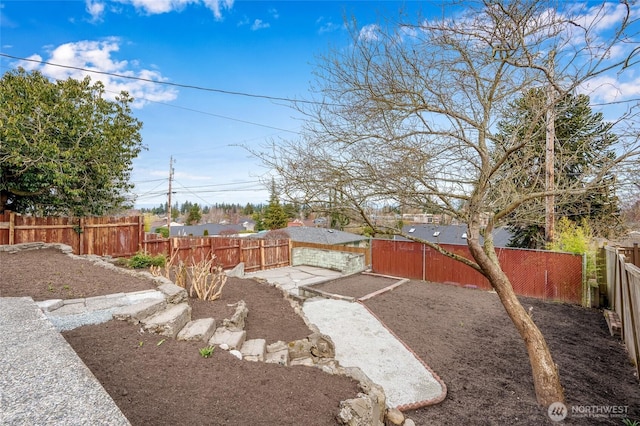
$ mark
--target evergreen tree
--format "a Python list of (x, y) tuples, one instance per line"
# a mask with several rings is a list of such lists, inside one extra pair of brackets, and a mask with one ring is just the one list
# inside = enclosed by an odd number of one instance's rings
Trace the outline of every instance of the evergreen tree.
[(202, 214), (200, 206), (196, 203), (197, 204), (192, 204), (189, 210), (188, 215), (186, 221), (185, 220), (186, 225), (193, 225), (198, 224), (202, 217)]
[[(595, 159), (608, 152), (614, 158), (613, 147), (618, 140), (611, 130), (613, 124), (604, 122), (602, 114), (593, 112), (589, 105), (589, 97), (585, 95), (574, 95), (568, 94), (555, 105), (555, 154), (554, 175), (556, 188), (582, 187), (581, 183), (593, 169)], [(533, 89), (513, 103), (505, 118), (499, 123), (500, 135), (503, 140), (518, 138), (523, 139), (528, 138), (533, 142), (513, 156), (511, 167), (527, 171), (519, 174), (513, 185), (544, 191), (545, 187), (546, 111), (546, 94), (544, 89)], [(580, 197), (565, 194), (555, 199), (555, 217), (566, 217), (575, 222), (586, 219), (591, 227), (605, 237), (618, 226), (617, 219), (619, 212), (618, 200), (614, 191), (615, 177), (605, 174), (598, 189)], [(519, 247), (540, 248), (544, 246), (545, 213), (543, 199), (526, 203), (509, 217), (509, 226), (514, 235), (510, 245)], [(537, 123), (532, 129), (529, 123)]]
[(283, 208), (280, 203), (279, 197), (276, 188), (275, 181), (272, 181), (269, 204), (264, 211), (263, 220), (265, 228), (271, 230), (285, 228), (288, 222), (288, 218)]

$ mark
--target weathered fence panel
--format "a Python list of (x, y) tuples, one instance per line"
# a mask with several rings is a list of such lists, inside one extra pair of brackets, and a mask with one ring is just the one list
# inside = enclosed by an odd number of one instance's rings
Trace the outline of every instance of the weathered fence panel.
[(626, 250), (614, 247), (605, 247), (606, 261), (607, 294), (611, 310), (617, 314), (622, 324), (622, 338), (629, 353), (630, 358), (636, 368), (637, 373), (640, 374), (640, 268), (627, 261), (631, 260), (623, 254)]
[(143, 245), (144, 250), (151, 255), (164, 254), (175, 262), (183, 261), (188, 264), (196, 263), (208, 258), (212, 254), (216, 256), (216, 263), (226, 269), (233, 268), (243, 261), (245, 271), (248, 272), (290, 265), (289, 241), (285, 239), (267, 240), (212, 236), (208, 237), (173, 237), (169, 239), (158, 238), (155, 234), (149, 234)]
[(138, 216), (108, 217), (43, 217), (27, 216), (5, 211), (0, 216), (0, 243), (9, 245), (33, 242), (60, 243), (71, 246), (75, 254), (83, 255), (87, 254), (119, 256), (129, 256), (138, 251), (143, 240), (144, 230), (144, 223), (142, 217)]
[[(582, 256), (574, 254), (504, 248), (498, 250), (498, 257), (503, 270), (509, 278), (517, 295), (548, 299), (559, 300), (574, 303), (581, 303), (583, 285)], [(489, 290), (491, 286), (487, 279), (473, 268), (440, 253), (436, 250), (423, 244), (413, 242), (373, 239), (372, 244), (372, 268), (374, 272), (384, 274), (441, 283), (447, 283)], [(473, 259), (468, 248), (460, 245), (441, 245), (444, 249), (468, 259)]]

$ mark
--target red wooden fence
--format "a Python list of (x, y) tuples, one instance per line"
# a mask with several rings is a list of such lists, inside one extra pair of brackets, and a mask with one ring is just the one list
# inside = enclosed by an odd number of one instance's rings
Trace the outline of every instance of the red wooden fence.
[(217, 262), (225, 269), (233, 268), (240, 263), (244, 262), (244, 269), (248, 272), (286, 266), (290, 265), (289, 240), (285, 239), (256, 239), (221, 237), (175, 237), (167, 239), (151, 236), (143, 243), (143, 249), (151, 255), (164, 254), (168, 258), (175, 257), (174, 262), (181, 261), (187, 263), (198, 262), (207, 258), (212, 254), (216, 256)]
[(0, 244), (14, 244), (34, 242), (60, 243), (71, 246), (74, 253), (80, 255), (93, 254), (101, 256), (108, 255), (119, 257), (131, 256), (139, 250), (144, 236), (144, 222), (142, 216), (110, 217), (41, 217), (27, 216), (7, 211), (0, 213)]
[[(498, 250), (498, 257), (501, 265), (518, 295), (577, 303), (582, 303), (583, 286), (582, 267), (583, 260), (581, 255), (543, 251), (503, 248)], [(491, 286), (486, 278), (474, 269), (440, 253), (425, 245), (413, 242), (373, 239), (372, 244), (372, 270), (377, 273), (427, 281), (475, 287), (490, 290)], [(472, 260), (468, 247), (459, 245), (441, 245), (447, 250)]]

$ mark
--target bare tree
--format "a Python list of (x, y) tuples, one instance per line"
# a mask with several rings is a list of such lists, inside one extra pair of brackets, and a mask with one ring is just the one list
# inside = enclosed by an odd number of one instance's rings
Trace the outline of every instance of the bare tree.
[[(530, 360), (538, 403), (545, 407), (564, 398), (558, 372), (542, 333), (519, 302), (494, 250), (492, 230), (527, 201), (551, 195), (545, 188), (516, 185), (520, 176), (525, 179), (533, 172), (516, 166), (518, 157), (540, 151), (531, 147), (538, 142), (539, 120), (521, 122), (511, 138), (498, 137), (497, 123), (505, 116), (510, 104), (533, 88), (545, 88), (550, 92), (545, 105), (537, 112), (541, 119), (566, 94), (585, 90), (586, 84), (605, 73), (629, 70), (640, 54), (629, 42), (638, 39), (629, 4), (605, 4), (592, 8), (559, 10), (547, 2), (532, 0), (488, 0), (479, 4), (470, 3), (455, 17), (433, 20), (427, 19), (381, 24), (360, 28), (350, 21), (351, 46), (333, 50), (319, 62), (313, 102), (297, 106), (307, 119), (305, 129), (299, 139), (278, 141), (255, 154), (280, 177), (281, 194), (309, 206), (331, 207), (330, 196), (337, 193), (342, 203), (340, 213), (363, 219), (376, 233), (385, 232), (422, 242), (478, 271), (489, 280), (526, 345)], [(438, 245), (417, 239), (390, 225), (378, 225), (369, 214), (373, 207), (391, 204), (445, 214), (468, 225), (467, 240), (472, 259), (453, 254)], [(600, 184), (602, 177), (632, 163), (638, 165), (639, 148), (637, 118), (633, 108), (626, 108), (626, 115), (616, 120), (616, 133), (620, 138), (614, 157), (608, 154), (593, 160), (591, 169), (580, 181), (565, 179), (552, 190), (554, 195), (581, 194)]]

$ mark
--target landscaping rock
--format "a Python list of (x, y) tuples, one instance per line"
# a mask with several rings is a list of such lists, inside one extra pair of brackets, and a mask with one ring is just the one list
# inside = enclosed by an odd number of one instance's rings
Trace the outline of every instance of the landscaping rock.
[(165, 294), (166, 301), (171, 304), (177, 304), (188, 301), (188, 297), (186, 289), (185, 289), (172, 283), (170, 283), (159, 285), (158, 289)]
[(288, 349), (284, 349), (279, 351), (271, 352), (267, 352), (265, 358), (265, 363), (272, 363), (281, 365), (285, 366), (289, 366), (289, 354)]
[(224, 327), (218, 327), (213, 336), (209, 341), (209, 345), (216, 345), (221, 347), (225, 344), (228, 349), (237, 349), (241, 348), (246, 338), (246, 331), (242, 330), (236, 331), (228, 329)]
[(241, 262), (240, 263), (230, 270), (225, 272), (228, 277), (232, 277), (243, 278), (244, 276), (244, 264), (245, 263)]
[(243, 356), (243, 359), (250, 361), (264, 361), (266, 352), (266, 343), (265, 339), (253, 339), (245, 341), (240, 350)]
[(245, 325), (244, 321), (248, 314), (248, 309), (244, 300), (240, 300), (237, 304), (236, 310), (230, 319), (223, 319), (223, 325), (228, 329), (234, 331), (238, 331), (243, 330)]
[(309, 342), (310, 340), (311, 346), (310, 351), (313, 356), (320, 358), (335, 358), (335, 347), (333, 342), (329, 336), (319, 333), (314, 333), (308, 337)]
[(113, 314), (113, 319), (127, 321), (135, 324), (140, 323), (143, 319), (151, 316), (165, 308), (166, 304), (165, 300), (152, 300), (118, 308)]
[(209, 341), (215, 332), (215, 320), (212, 318), (204, 318), (188, 322), (185, 326), (177, 335), (177, 340), (192, 341)]
[(393, 425), (403, 425), (405, 418), (402, 412), (396, 408), (388, 408), (386, 414), (386, 416), (387, 422)]
[(192, 308), (186, 302), (174, 305), (169, 305), (169, 307), (141, 321), (145, 330), (169, 337), (174, 338), (178, 333), (187, 323), (190, 320)]

